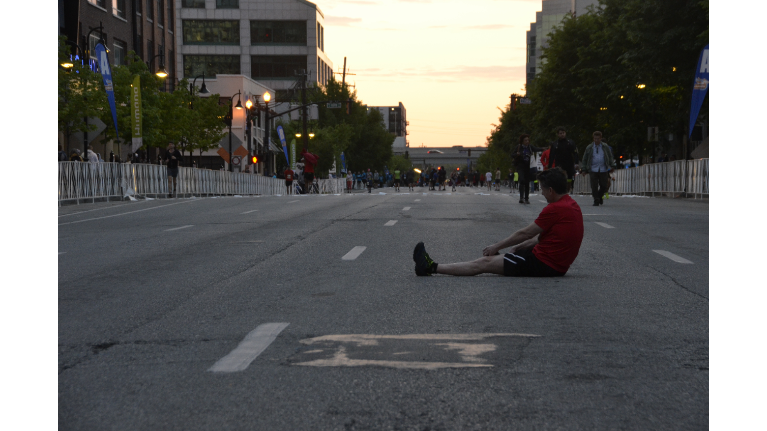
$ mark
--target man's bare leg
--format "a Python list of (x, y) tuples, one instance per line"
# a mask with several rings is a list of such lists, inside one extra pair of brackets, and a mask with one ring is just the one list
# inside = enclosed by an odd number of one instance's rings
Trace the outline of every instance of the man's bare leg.
[(503, 255), (497, 255), (482, 257), (473, 261), (448, 264), (438, 264), (436, 273), (457, 276), (471, 276), (486, 273), (504, 275), (504, 259)]

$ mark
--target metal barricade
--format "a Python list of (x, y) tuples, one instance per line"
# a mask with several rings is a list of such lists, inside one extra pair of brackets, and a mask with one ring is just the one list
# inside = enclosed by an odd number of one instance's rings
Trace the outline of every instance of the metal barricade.
[[(643, 165), (638, 167), (623, 169), (618, 169), (614, 171), (615, 178), (612, 182), (609, 192), (616, 195), (670, 195), (682, 193), (691, 195), (695, 198), (709, 196), (709, 159), (695, 159)], [(575, 176), (574, 194), (591, 194), (591, 188), (589, 174)]]

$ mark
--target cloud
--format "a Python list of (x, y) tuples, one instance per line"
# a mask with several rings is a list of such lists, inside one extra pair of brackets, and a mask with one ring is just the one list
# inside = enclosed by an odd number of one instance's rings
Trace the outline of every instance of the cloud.
[(464, 29), (471, 30), (496, 30), (510, 28), (514, 27), (513, 25), (505, 24), (485, 24), (483, 25), (466, 26), (462, 28)]
[(361, 18), (341, 17), (331, 16), (327, 16), (324, 21), (326, 25), (335, 26), (346, 26), (348, 27), (355, 23), (359, 23), (363, 20)]

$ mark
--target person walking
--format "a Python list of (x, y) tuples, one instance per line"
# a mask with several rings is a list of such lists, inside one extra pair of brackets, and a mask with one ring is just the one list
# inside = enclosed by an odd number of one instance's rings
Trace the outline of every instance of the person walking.
[(366, 184), (368, 191), (368, 193), (371, 193), (373, 185), (373, 174), (369, 168), (366, 174)]
[(606, 144), (602, 144), (602, 133), (596, 130), (593, 134), (593, 142), (586, 147), (580, 166), (582, 173), (588, 172), (590, 177), (590, 184), (594, 201), (593, 206), (598, 206), (603, 204), (603, 196), (607, 193), (608, 187), (608, 177), (614, 168), (615, 164), (611, 148)]
[(485, 181), (488, 191), (491, 191), (493, 178), (493, 174), (489, 171), (485, 173), (484, 177)]
[(440, 166), (438, 170), (438, 179), (440, 188), (439, 189), (443, 191), (446, 191), (446, 186), (447, 174), (445, 169), (444, 166)]
[(179, 169), (179, 163), (183, 156), (180, 153), (175, 147), (173, 143), (169, 143), (165, 153), (164, 158), (167, 163), (168, 189), (169, 191), (168, 197), (171, 198), (176, 194), (177, 180)]
[(397, 192), (399, 192), (400, 185), (401, 179), (401, 172), (399, 168), (395, 168), (393, 176), (394, 180), (394, 185), (396, 193)]
[(346, 175), (347, 193), (351, 193), (352, 191), (354, 179), (353, 171), (349, 170), (346, 173)]
[[(548, 203), (540, 213), (535, 221), (526, 227), (518, 230), (505, 239), (482, 249), (482, 257), (473, 261), (447, 264), (438, 264), (427, 253), (423, 242), (419, 242), (413, 250), (416, 276), (430, 276), (434, 274), (442, 274), (458, 276), (471, 276), (485, 273), (521, 277), (553, 277), (564, 276), (578, 255), (584, 235), (583, 217), (580, 207), (567, 193), (567, 180), (566, 173), (558, 167), (538, 174), (542, 189), (542, 193)], [(506, 254), (500, 254), (501, 250), (511, 247)]]
[(496, 170), (495, 175), (495, 189), (496, 191), (500, 191), (501, 181), (501, 172), (499, 166)]
[(535, 147), (530, 144), (530, 136), (527, 134), (522, 134), (519, 139), (519, 143), (515, 152), (514, 158), (515, 162), (516, 170), (518, 174), (520, 197), (519, 203), (529, 204), (530, 183), (534, 180), (531, 176), (531, 158), (534, 162), (534, 153), (543, 150), (541, 147)]
[(548, 169), (557, 166), (561, 168), (567, 173), (569, 186), (569, 190), (572, 190), (575, 172), (575, 164), (578, 160), (578, 153), (577, 148), (573, 141), (566, 138), (566, 129), (560, 126), (557, 130), (557, 140), (552, 143), (550, 147), (550, 153), (546, 167)]
[(288, 166), (284, 172), (284, 175), (286, 187), (286, 194), (288, 195), (292, 195), (293, 191), (294, 171)]
[(516, 170), (514, 173), (513, 180), (513, 191), (511, 192), (509, 193), (513, 193), (514, 190), (517, 190), (519, 186), (519, 174)]

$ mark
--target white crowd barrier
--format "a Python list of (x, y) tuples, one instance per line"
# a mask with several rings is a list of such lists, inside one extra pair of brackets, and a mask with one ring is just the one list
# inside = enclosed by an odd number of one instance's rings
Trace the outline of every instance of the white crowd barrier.
[[(128, 196), (163, 197), (169, 193), (166, 166), (145, 164), (92, 163), (78, 162), (59, 162), (59, 173), (58, 196), (59, 202), (68, 201), (85, 202), (99, 200), (122, 199)], [(180, 197), (203, 196), (250, 195), (267, 195), (286, 194), (285, 180), (246, 173), (236, 173), (181, 167), (177, 179), (176, 194)], [(343, 193), (344, 179), (318, 179), (320, 193)]]
[[(691, 195), (695, 198), (709, 196), (709, 159), (695, 159), (642, 165), (637, 167), (625, 169), (618, 169), (614, 170), (615, 178), (608, 193), (619, 195), (656, 195), (684, 193)], [(588, 174), (575, 176), (574, 193), (590, 195), (592, 190)]]

